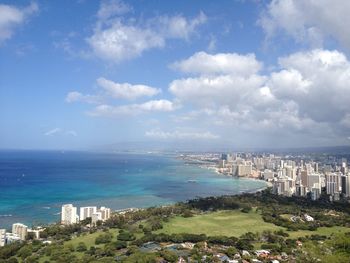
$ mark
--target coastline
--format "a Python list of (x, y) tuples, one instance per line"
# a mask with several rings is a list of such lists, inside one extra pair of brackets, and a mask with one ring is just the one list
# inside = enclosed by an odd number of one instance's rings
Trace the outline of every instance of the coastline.
[[(155, 206), (171, 205), (181, 201), (189, 200), (198, 197), (202, 197), (240, 194), (244, 192), (256, 192), (266, 188), (267, 186), (239, 183), (247, 181), (252, 182), (257, 180), (249, 178), (230, 178), (226, 176), (218, 176), (214, 169), (208, 169), (200, 165), (191, 164), (187, 166), (184, 161), (178, 159), (173, 155), (146, 154), (140, 155), (133, 154), (129, 155), (122, 154), (120, 158), (124, 160), (133, 157), (127, 162), (123, 161), (121, 165), (128, 165), (129, 172), (125, 172), (123, 167), (119, 168), (121, 173), (126, 173), (126, 177), (135, 176), (127, 184), (124, 188), (132, 190), (124, 193), (112, 188), (110, 192), (105, 192), (103, 196), (96, 195), (90, 189), (86, 189), (88, 198), (82, 197), (76, 198), (72, 196), (67, 199), (54, 199), (47, 202), (31, 203), (29, 196), (27, 203), (9, 209), (4, 207), (0, 214), (5, 215), (0, 217), (0, 228), (9, 228), (12, 223), (20, 222), (29, 225), (42, 225), (51, 224), (57, 222), (60, 218), (59, 214), (61, 205), (68, 203), (72, 203), (79, 206), (85, 206), (94, 205), (111, 207), (113, 211), (122, 209), (135, 208), (140, 209)], [(134, 158), (146, 159), (155, 167), (146, 172), (145, 167), (141, 164), (134, 168), (135, 172), (131, 170), (133, 165), (132, 160)], [(88, 161), (90, 166), (95, 167), (95, 162), (90, 160), (94, 155), (89, 152)], [(96, 160), (104, 159), (114, 155), (97, 156)], [(26, 172), (26, 177), (23, 179), (29, 179), (31, 174)], [(118, 179), (119, 189), (123, 188)], [(197, 183), (190, 183), (191, 179)], [(67, 187), (75, 187), (69, 185), (67, 181)], [(9, 199), (12, 194), (8, 192)], [(98, 169), (104, 169), (104, 165)], [(36, 161), (35, 157), (29, 156)], [(79, 170), (79, 175), (83, 172)], [(141, 188), (135, 188), (135, 185)], [(13, 200), (14, 205), (17, 202)], [(90, 172), (90, 168), (86, 170)], [(43, 201), (47, 200), (43, 197)]]

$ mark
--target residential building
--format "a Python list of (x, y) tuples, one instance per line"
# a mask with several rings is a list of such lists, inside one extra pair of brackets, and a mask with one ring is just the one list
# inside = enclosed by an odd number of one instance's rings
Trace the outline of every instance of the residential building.
[(16, 223), (12, 225), (12, 234), (17, 235), (20, 239), (21, 240), (25, 241), (28, 233), (28, 227), (25, 225), (20, 223)]
[(81, 221), (86, 219), (87, 218), (91, 218), (92, 216), (92, 214), (96, 213), (97, 209), (97, 207), (95, 206), (89, 206), (87, 207), (82, 207), (80, 208), (80, 212), (79, 217)]
[(4, 246), (6, 243), (6, 230), (4, 229), (0, 229), (0, 247)]
[(65, 225), (68, 225), (77, 223), (79, 220), (79, 218), (77, 214), (77, 207), (75, 207), (71, 204), (66, 204), (62, 206), (61, 215), (61, 223)]
[(326, 174), (326, 188), (327, 194), (332, 195), (332, 197), (335, 193), (339, 193), (340, 181), (340, 175), (337, 173), (328, 173), (330, 174)]

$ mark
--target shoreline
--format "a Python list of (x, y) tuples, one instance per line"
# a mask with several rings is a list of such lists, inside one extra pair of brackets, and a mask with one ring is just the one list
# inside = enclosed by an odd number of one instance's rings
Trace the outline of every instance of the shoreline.
[[(0, 227), (1, 228), (10, 228), (11, 224), (18, 222), (23, 222), (29, 226), (36, 225), (51, 225), (57, 223), (60, 219), (59, 212), (61, 204), (68, 203), (72, 203), (80, 207), (91, 205), (101, 206), (102, 205), (112, 207), (114, 213), (122, 210), (139, 209), (146, 209), (150, 207), (169, 205), (173, 205), (179, 202), (184, 202), (196, 198), (196, 196), (200, 197), (204, 197), (228, 195), (239, 195), (245, 193), (251, 193), (258, 192), (268, 187), (268, 183), (264, 181), (265, 185), (262, 187), (251, 189), (236, 190), (232, 189), (229, 193), (220, 192), (220, 182), (217, 186), (217, 190), (215, 185), (211, 186), (213, 191), (208, 191), (203, 194), (198, 191), (198, 195), (190, 197), (185, 197), (181, 200), (174, 198), (158, 195), (158, 193), (142, 195), (125, 195), (113, 197), (112, 196), (87, 200), (81, 200), (66, 202), (57, 202), (41, 206), (42, 212), (39, 206), (34, 208), (38, 211), (38, 217), (33, 217), (15, 213), (15, 210), (10, 212), (5, 210), (2, 216), (0, 218), (3, 222)], [(176, 156), (172, 156), (166, 155), (167, 158), (180, 161), (181, 165), (195, 167), (201, 170), (205, 169), (209, 174), (206, 175), (199, 172), (193, 174), (196, 178), (207, 177), (211, 180), (210, 173), (213, 178), (220, 174), (220, 178), (232, 179), (232, 178), (237, 180), (244, 179), (244, 181), (261, 181), (254, 178), (249, 178), (229, 177), (221, 173), (216, 173), (216, 169), (213, 167), (209, 168), (202, 165), (188, 164), (182, 160), (177, 159)], [(189, 169), (189, 173), (183, 177), (184, 182), (181, 184), (188, 184), (192, 175)], [(126, 204), (128, 200), (132, 200), (130, 205)], [(50, 215), (42, 211), (51, 211)], [(208, 187), (206, 180), (204, 186)], [(198, 184), (195, 179), (193, 183)], [(215, 189), (219, 192), (215, 194)], [(149, 198), (148, 200), (143, 198), (145, 197)], [(19, 210), (24, 208), (15, 208)], [(30, 209), (27, 206), (26, 209)]]

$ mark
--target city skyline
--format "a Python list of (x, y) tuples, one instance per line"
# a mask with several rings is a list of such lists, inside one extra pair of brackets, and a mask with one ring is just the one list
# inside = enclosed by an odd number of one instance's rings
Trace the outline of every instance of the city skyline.
[(0, 121), (0, 148), (12, 149), (63, 149), (72, 150), (109, 148), (113, 145), (166, 145), (172, 147), (191, 144), (203, 149), (223, 148), (348, 146), (350, 142), (350, 88), (348, 84), (350, 80), (350, 33), (347, 24), (350, 5), (347, 1), (301, 1), (295, 0), (251, 1), (223, 1), (219, 4), (211, 1), (179, 1), (175, 4), (158, 1), (80, 1), (59, 2), (29, 1), (0, 1)]

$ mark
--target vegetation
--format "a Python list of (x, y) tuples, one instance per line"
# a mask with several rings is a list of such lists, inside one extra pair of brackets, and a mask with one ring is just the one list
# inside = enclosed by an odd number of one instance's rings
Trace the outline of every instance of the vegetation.
[[(19, 262), (58, 262), (162, 262), (176, 262), (180, 256), (201, 262), (219, 262), (218, 254), (231, 258), (240, 257), (249, 261), (255, 258), (267, 262), (277, 258), (281, 262), (349, 262), (350, 252), (350, 211), (348, 203), (329, 203), (325, 198), (317, 202), (306, 199), (282, 197), (273, 195), (268, 190), (260, 193), (231, 196), (201, 198), (167, 207), (156, 207), (114, 215), (109, 221), (94, 227), (89, 227), (89, 221), (66, 227), (55, 225), (48, 226), (40, 237), (53, 242), (49, 245), (30, 238), (26, 243), (16, 243), (0, 248), (0, 263)], [(264, 249), (269, 251), (269, 255), (255, 255), (255, 249)], [(306, 213), (315, 219), (309, 222), (303, 218)]]

